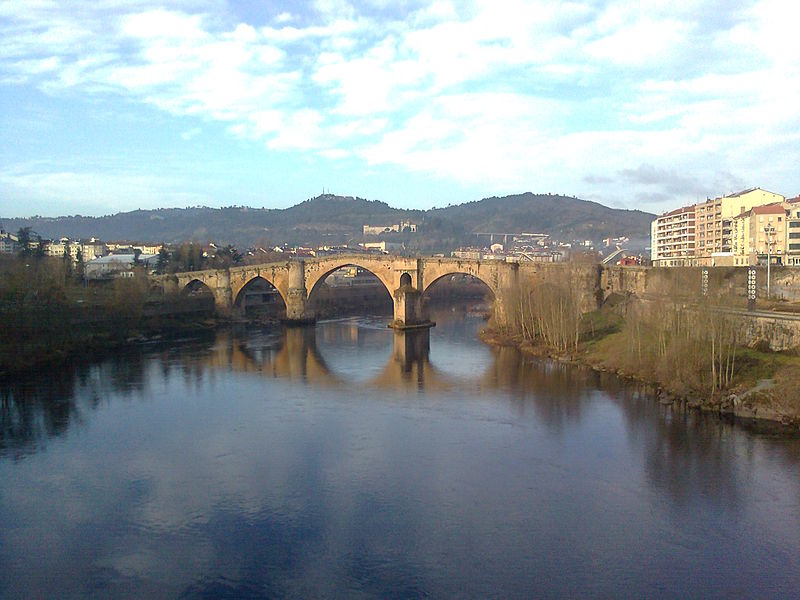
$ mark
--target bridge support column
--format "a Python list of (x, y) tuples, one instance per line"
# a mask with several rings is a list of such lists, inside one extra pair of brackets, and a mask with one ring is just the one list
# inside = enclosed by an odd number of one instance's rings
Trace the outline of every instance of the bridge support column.
[(494, 322), (494, 326), (503, 329), (509, 325), (511, 310), (509, 303), (508, 293), (506, 292), (496, 291), (493, 305), (492, 316)]
[(394, 311), (394, 318), (390, 327), (400, 330), (423, 328), (427, 328), (435, 325), (435, 323), (431, 322), (424, 313), (424, 309), (422, 299), (422, 293), (408, 284), (402, 286), (393, 293)]
[(512, 305), (515, 299), (514, 296), (517, 292), (519, 283), (519, 265), (516, 263), (509, 263), (504, 271), (498, 274), (498, 278), (496, 284), (492, 289), (495, 297), (493, 305), (493, 312), (492, 317), (494, 321), (494, 326), (502, 329), (509, 325), (510, 319), (515, 307)]
[(221, 271), (217, 274), (216, 285), (212, 290), (214, 295), (215, 309), (218, 315), (228, 317), (232, 315), (232, 293), (230, 283), (230, 275), (228, 271)]
[(316, 319), (308, 304), (308, 294), (305, 285), (305, 265), (304, 261), (290, 261), (289, 265), (287, 298), (286, 305), (286, 319), (288, 323), (301, 324), (313, 323)]

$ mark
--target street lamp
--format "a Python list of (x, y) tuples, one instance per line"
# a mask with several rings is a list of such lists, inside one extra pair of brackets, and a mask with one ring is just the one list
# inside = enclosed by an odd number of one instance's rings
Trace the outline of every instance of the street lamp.
[(767, 264), (767, 298), (770, 299), (770, 275), (771, 255), (771, 251), (773, 242), (772, 237), (775, 232), (775, 228), (770, 224), (765, 227), (764, 230), (767, 237), (767, 253), (768, 257)]

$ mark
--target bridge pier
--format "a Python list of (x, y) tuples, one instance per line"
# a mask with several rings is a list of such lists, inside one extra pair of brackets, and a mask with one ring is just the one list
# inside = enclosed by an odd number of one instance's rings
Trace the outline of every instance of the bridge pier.
[(214, 298), (215, 310), (218, 315), (228, 317), (232, 315), (233, 302), (232, 299), (232, 292), (230, 282), (230, 275), (228, 271), (220, 271), (216, 279), (216, 285), (212, 290)]
[(410, 283), (405, 283), (393, 293), (394, 311), (394, 320), (389, 326), (397, 330), (402, 330), (426, 328), (432, 327), (436, 324), (431, 322), (424, 313), (424, 307), (421, 292), (413, 287)]
[(305, 284), (305, 265), (304, 261), (290, 261), (288, 268), (288, 288), (286, 302), (286, 321), (290, 324), (307, 324), (314, 323), (316, 319), (308, 303), (308, 293)]

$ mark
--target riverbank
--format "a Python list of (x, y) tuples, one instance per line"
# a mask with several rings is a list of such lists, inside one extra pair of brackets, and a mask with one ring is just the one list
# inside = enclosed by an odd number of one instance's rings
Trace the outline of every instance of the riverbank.
[(794, 355), (744, 348), (738, 350), (740, 367), (734, 385), (722, 392), (711, 393), (691, 385), (677, 377), (666, 378), (651, 369), (637, 368), (636, 364), (621, 358), (620, 346), (625, 343), (624, 335), (619, 331), (612, 330), (600, 332), (579, 344), (577, 350), (561, 352), (544, 343), (527, 339), (521, 335), (488, 328), (481, 331), (480, 339), (487, 344), (497, 346), (511, 346), (530, 356), (583, 366), (599, 371), (612, 373), (622, 378), (651, 386), (660, 404), (714, 413), (759, 425), (780, 424), (785, 431), (800, 432), (800, 358)]
[(91, 360), (132, 344), (173, 340), (188, 335), (196, 335), (217, 330), (221, 322), (214, 318), (160, 317), (127, 325), (113, 320), (86, 323), (70, 323), (64, 332), (54, 335), (26, 337), (7, 337), (0, 342), (0, 379), (11, 377), (49, 367), (56, 367), (78, 360)]

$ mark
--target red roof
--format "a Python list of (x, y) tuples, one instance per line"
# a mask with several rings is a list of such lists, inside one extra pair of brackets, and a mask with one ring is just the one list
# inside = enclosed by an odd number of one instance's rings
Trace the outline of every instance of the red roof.
[(786, 200), (786, 202), (794, 204), (800, 202), (800, 195), (796, 197)]
[(763, 205), (752, 207), (752, 214), (785, 214), (786, 212), (781, 203), (773, 203), (771, 204)]

